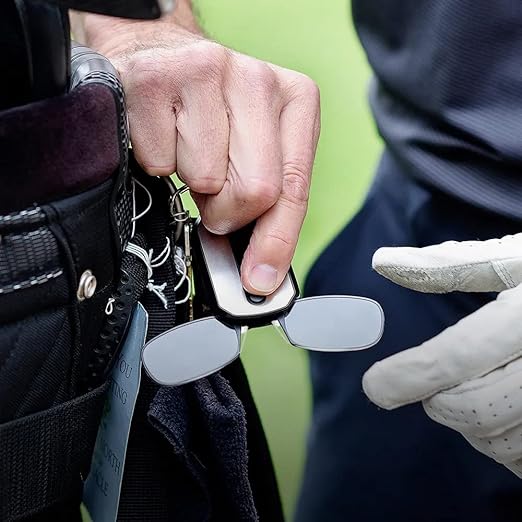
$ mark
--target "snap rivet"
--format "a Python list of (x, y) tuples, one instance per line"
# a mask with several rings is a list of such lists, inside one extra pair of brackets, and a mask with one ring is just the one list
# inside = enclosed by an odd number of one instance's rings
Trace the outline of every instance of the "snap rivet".
[(81, 275), (77, 292), (77, 297), (79, 301), (91, 298), (94, 294), (96, 289), (97, 283), (96, 278), (90, 270), (86, 270)]

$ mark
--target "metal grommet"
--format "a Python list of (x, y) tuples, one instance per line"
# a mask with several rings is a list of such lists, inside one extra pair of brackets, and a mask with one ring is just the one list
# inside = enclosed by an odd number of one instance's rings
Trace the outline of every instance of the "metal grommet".
[(93, 296), (95, 292), (97, 284), (97, 281), (91, 270), (86, 270), (81, 275), (77, 292), (77, 297), (80, 302)]

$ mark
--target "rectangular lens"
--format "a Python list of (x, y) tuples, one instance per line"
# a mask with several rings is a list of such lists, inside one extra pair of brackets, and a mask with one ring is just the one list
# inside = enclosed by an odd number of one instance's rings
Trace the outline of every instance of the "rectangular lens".
[(232, 362), (240, 355), (240, 331), (225, 325), (213, 317), (209, 317), (184, 324), (167, 331), (148, 342), (144, 347), (142, 353), (143, 365), (147, 373), (153, 380), (162, 385), (175, 386), (188, 383), (216, 372)]
[(280, 325), (293, 345), (312, 350), (323, 351), (340, 351), (359, 350), (371, 347), (379, 341), (382, 335), (384, 324), (384, 315), (382, 309), (378, 303), (370, 299), (351, 296), (319, 296), (298, 300), (288, 314), (280, 319)]

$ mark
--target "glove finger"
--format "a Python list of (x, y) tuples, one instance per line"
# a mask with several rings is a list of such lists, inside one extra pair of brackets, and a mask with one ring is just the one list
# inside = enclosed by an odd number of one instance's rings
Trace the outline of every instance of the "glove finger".
[(456, 386), (466, 381), (480, 377), (506, 364), (522, 355), (522, 322), (520, 316), (522, 305), (522, 286), (501, 293), (498, 298), (421, 345), (398, 353), (373, 365), (363, 376), (363, 389), (371, 401), (384, 408), (392, 409), (428, 398), (439, 392)]
[(522, 233), (517, 235), (485, 241), (447, 242), (437, 245), (420, 248), (403, 247), (378, 249), (373, 257), (372, 266), (381, 275), (404, 287), (427, 293), (445, 293), (453, 291), (476, 292), (497, 292), (514, 287), (522, 282)]
[(495, 370), (484, 376), (464, 383), (448, 390), (439, 393), (424, 401), (424, 407), (428, 415), (434, 420), (455, 430), (468, 435), (484, 438), (505, 437), (505, 433), (522, 421), (522, 359), (519, 358), (503, 367)]

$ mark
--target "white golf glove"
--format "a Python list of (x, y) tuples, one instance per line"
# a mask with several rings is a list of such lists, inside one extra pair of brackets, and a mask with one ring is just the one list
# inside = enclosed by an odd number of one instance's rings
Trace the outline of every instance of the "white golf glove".
[[(373, 266), (380, 274), (405, 287), (423, 292), (442, 293), (455, 291), (472, 292), (501, 292), (496, 299), (421, 345), (398, 353), (373, 365), (363, 377), (363, 387), (366, 394), (374, 403), (386, 409), (392, 409), (421, 400), (428, 417), (459, 432), (478, 450), (502, 464), (522, 478), (522, 284), (522, 234), (482, 242), (450, 242), (423, 248), (381, 248), (374, 255)], [(414, 323), (416, 310), (404, 310)]]

